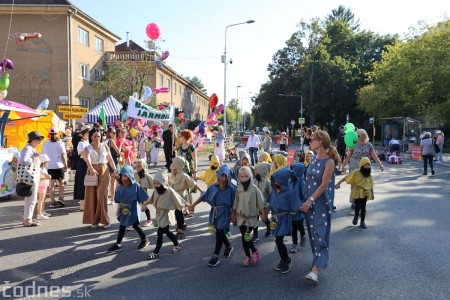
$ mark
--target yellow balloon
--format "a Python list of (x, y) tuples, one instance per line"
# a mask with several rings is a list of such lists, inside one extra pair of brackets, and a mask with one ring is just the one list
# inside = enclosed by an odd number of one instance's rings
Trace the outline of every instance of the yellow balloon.
[(130, 133), (130, 134), (132, 138), (136, 137), (137, 133), (137, 130), (133, 128), (131, 128)]

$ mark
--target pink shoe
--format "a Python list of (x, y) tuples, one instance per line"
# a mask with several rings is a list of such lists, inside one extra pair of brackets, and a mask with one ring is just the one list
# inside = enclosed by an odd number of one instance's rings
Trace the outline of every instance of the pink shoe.
[(260, 259), (259, 252), (257, 249), (256, 251), (252, 253), (252, 261), (254, 264), (258, 263)]
[(246, 267), (250, 266), (251, 262), (251, 258), (248, 256), (246, 256), (242, 264), (242, 265)]
[(143, 227), (147, 227), (151, 225), (152, 225), (152, 220), (147, 220), (143, 225)]

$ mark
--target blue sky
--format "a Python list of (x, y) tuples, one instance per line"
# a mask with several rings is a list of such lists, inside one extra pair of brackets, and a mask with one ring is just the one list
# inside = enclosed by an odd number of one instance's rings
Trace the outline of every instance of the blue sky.
[(408, 28), (417, 24), (420, 19), (430, 23), (436, 23), (450, 14), (450, 1), (446, 0), (409, 1), (397, 0), (340, 0), (318, 0), (314, 1), (294, 0), (177, 0), (156, 1), (146, 0), (113, 1), (109, 0), (70, 0), (73, 4), (98, 21), (125, 41), (128, 30), (132, 40), (143, 46), (148, 38), (145, 33), (146, 24), (155, 23), (160, 27), (162, 40), (156, 44), (163, 50), (171, 51), (166, 63), (182, 76), (199, 77), (207, 89), (208, 95), (215, 93), (219, 96), (219, 101), (223, 103), (224, 81), (224, 66), (221, 62), (225, 44), (225, 29), (227, 25), (253, 20), (255, 23), (230, 27), (227, 32), (227, 56), (232, 58), (233, 64), (227, 66), (227, 101), (237, 96), (237, 86), (240, 85), (239, 96), (247, 112), (251, 107), (250, 97), (259, 91), (261, 85), (268, 80), (267, 67), (276, 51), (284, 47), (286, 40), (297, 30), (296, 26), (300, 20), (308, 21), (312, 18), (322, 18), (340, 5), (350, 8), (360, 21), (361, 29), (369, 30), (381, 34), (403, 34), (408, 32)]

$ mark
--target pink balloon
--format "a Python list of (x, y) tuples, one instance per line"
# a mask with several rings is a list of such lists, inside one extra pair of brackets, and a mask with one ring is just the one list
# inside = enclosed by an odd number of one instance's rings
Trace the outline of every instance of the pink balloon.
[(160, 35), (160, 30), (156, 23), (151, 23), (147, 25), (146, 29), (146, 33), (149, 38), (153, 40), (157, 40)]
[(168, 52), (170, 51), (165, 51), (162, 55), (162, 60), (164, 60), (168, 58), (170, 53)]
[(14, 66), (13, 62), (9, 59), (5, 58), (2, 63), (5, 69), (14, 69)]

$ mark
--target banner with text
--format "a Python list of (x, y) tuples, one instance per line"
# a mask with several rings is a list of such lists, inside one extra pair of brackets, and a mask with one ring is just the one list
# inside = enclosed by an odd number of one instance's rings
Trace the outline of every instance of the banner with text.
[(173, 105), (166, 109), (161, 111), (144, 104), (132, 97), (130, 97), (128, 102), (128, 106), (127, 115), (129, 117), (140, 119), (149, 120), (156, 121), (154, 120), (163, 121), (168, 121), (173, 123), (174, 119), (174, 109)]

